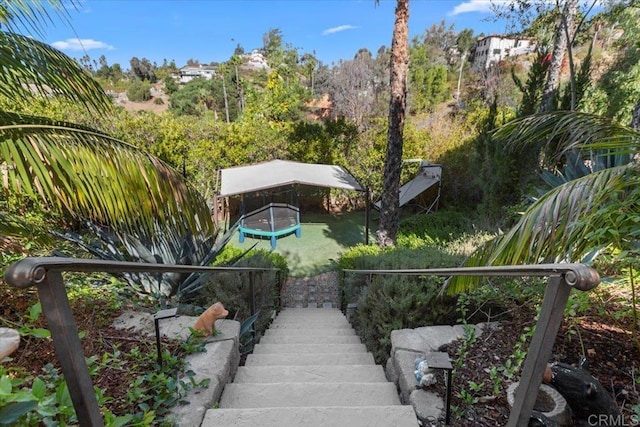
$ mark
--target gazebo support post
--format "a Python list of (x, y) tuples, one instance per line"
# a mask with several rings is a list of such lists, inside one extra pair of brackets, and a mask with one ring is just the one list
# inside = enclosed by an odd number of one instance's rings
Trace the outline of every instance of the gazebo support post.
[(365, 189), (365, 244), (368, 245), (369, 243), (369, 208), (370, 190), (368, 186)]

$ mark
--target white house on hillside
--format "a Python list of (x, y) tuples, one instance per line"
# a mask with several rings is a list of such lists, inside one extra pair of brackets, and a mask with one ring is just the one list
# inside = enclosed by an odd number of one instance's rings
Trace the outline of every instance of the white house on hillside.
[(473, 68), (477, 70), (487, 69), (492, 65), (508, 57), (526, 54), (534, 52), (536, 48), (536, 44), (532, 39), (526, 38), (514, 38), (496, 35), (491, 35), (477, 40), (473, 57)]
[(208, 80), (212, 79), (215, 75), (217, 71), (217, 67), (199, 65), (201, 66), (187, 66), (180, 68), (179, 73), (178, 80), (180, 84), (186, 84), (194, 79), (199, 77)]
[(268, 67), (267, 61), (263, 54), (257, 50), (253, 50), (250, 54), (244, 55), (244, 65), (246, 68), (257, 69), (267, 69)]

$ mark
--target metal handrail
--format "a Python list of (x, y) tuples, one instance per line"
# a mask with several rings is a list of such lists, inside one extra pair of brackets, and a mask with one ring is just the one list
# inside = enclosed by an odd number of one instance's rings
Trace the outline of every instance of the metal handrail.
[(176, 273), (248, 272), (252, 297), (251, 312), (255, 312), (254, 272), (279, 271), (275, 268), (229, 267), (215, 267), (180, 265), (159, 264), (53, 257), (27, 257), (9, 266), (4, 274), (5, 281), (11, 285), (20, 288), (37, 287), (40, 301), (51, 335), (57, 357), (60, 362), (63, 375), (67, 384), (80, 426), (98, 427), (104, 425), (83, 352), (76, 325), (72, 313), (62, 276), (63, 272), (103, 272), (110, 273), (133, 272)]
[[(36, 286), (58, 358), (81, 426), (104, 426), (93, 388), (62, 278), (62, 272), (105, 272), (109, 273), (130, 272), (188, 272), (245, 271), (252, 272), (278, 269), (190, 266), (47, 257), (26, 258), (11, 265), (5, 273), (5, 280), (11, 285), (21, 288)], [(571, 288), (587, 291), (597, 286), (600, 281), (599, 275), (593, 268), (580, 264), (545, 264), (533, 265), (490, 267), (398, 270), (343, 270), (344, 273), (365, 274), (390, 274), (452, 276), (456, 275), (493, 277), (502, 276), (520, 277), (533, 276), (549, 278), (538, 322), (524, 363), (522, 375), (508, 423), (509, 427), (516, 427), (528, 424), (544, 369), (551, 355), (552, 348), (560, 325)]]
[(600, 282), (599, 274), (592, 268), (582, 264), (543, 264), (539, 265), (499, 266), (456, 268), (395, 270), (366, 270), (344, 269), (343, 273), (375, 275), (408, 275), (455, 276), (512, 277), (549, 277), (535, 331), (531, 341), (523, 367), (520, 383), (516, 391), (514, 403), (508, 421), (507, 427), (518, 427), (528, 425), (542, 379), (543, 373), (551, 355), (553, 346), (560, 326), (571, 289), (575, 288), (582, 291), (587, 291), (596, 287)]

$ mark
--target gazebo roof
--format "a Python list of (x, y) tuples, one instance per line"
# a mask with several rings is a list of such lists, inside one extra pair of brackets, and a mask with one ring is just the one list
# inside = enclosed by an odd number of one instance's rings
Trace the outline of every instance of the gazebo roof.
[(221, 170), (220, 196), (231, 196), (283, 186), (296, 184), (343, 189), (357, 191), (365, 191), (361, 184), (345, 169), (337, 165), (312, 164), (281, 160), (275, 160), (246, 166), (233, 167)]

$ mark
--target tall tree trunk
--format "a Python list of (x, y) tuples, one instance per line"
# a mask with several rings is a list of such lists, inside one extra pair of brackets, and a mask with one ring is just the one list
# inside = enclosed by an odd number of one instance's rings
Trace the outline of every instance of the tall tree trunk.
[(631, 128), (637, 131), (640, 131), (640, 98), (637, 103), (632, 112), (632, 119), (630, 125)]
[(555, 110), (554, 103), (559, 87), (562, 64), (567, 50), (567, 43), (570, 43), (570, 38), (566, 36), (572, 33), (575, 19), (578, 8), (578, 0), (566, 0), (556, 31), (553, 52), (545, 86), (540, 107), (540, 112), (547, 112)]
[(460, 100), (460, 96), (461, 84), (463, 68), (466, 58), (466, 52), (462, 52), (461, 58), (457, 85), (456, 98), (456, 102), (457, 106), (461, 106)]
[(225, 111), (226, 123), (230, 123), (229, 109), (227, 91), (226, 92), (225, 77), (223, 73), (222, 80), (223, 95), (224, 99)]
[(398, 233), (400, 214), (399, 196), (400, 178), (402, 163), (404, 121), (405, 117), (409, 52), (408, 24), (409, 12), (409, 0), (397, 0), (391, 51), (391, 60), (389, 120), (387, 140), (387, 147), (380, 212), (380, 222), (376, 240), (379, 246), (390, 246), (395, 245)]

